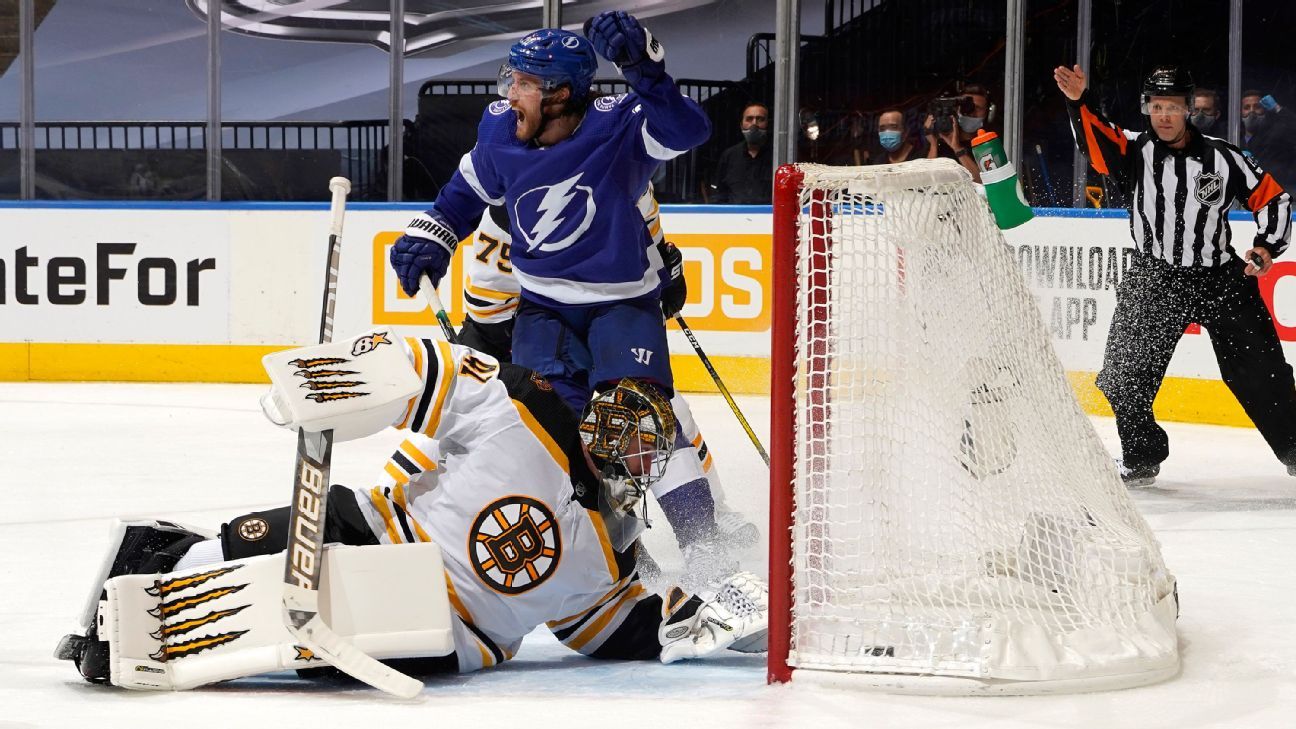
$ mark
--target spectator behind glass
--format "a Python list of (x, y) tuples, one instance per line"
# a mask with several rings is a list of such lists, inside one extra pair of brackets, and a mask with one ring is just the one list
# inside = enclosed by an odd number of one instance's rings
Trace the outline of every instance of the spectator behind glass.
[(1293, 117), (1294, 112), (1286, 112), (1272, 95), (1263, 95), (1259, 90), (1245, 90), (1242, 96), (1242, 119), (1244, 130), (1241, 147), (1263, 162), (1264, 167), (1284, 189), (1296, 189), (1296, 121)]
[(1212, 89), (1198, 88), (1195, 93), (1193, 101), (1193, 109), (1190, 121), (1201, 132), (1214, 136), (1219, 136), (1225, 133), (1225, 126), (1219, 123), (1221, 115), (1217, 93)]
[(955, 159), (970, 172), (975, 182), (981, 182), (980, 174), (971, 153), (970, 142), (979, 130), (994, 119), (995, 110), (987, 89), (977, 83), (964, 86), (954, 115), (950, 117), (949, 132), (941, 132), (934, 116), (929, 113), (923, 127), (928, 143), (927, 158), (943, 157)]
[(769, 142), (769, 110), (764, 104), (754, 103), (744, 109), (741, 123), (742, 141), (724, 150), (721, 155), (711, 182), (708, 202), (719, 204), (769, 204), (771, 200), (773, 171), (772, 152)]
[(890, 108), (881, 112), (878, 117), (877, 134), (880, 149), (874, 150), (868, 161), (869, 165), (898, 163), (925, 157), (925, 151), (920, 149), (906, 129), (903, 112), (896, 108)]

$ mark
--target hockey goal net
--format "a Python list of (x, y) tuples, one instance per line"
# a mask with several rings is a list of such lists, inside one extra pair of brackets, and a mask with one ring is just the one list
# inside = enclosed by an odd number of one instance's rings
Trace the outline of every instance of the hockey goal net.
[(931, 693), (1022, 693), (1090, 690), (1152, 683), (1178, 670), (1175, 582), (1164, 566), (1157, 542), (1130, 500), (1103, 445), (1075, 400), (1039, 314), (988, 208), (963, 168), (948, 160), (922, 160), (903, 164), (857, 168), (787, 165), (777, 173), (774, 207), (774, 308), (772, 398), (770, 679), (858, 684)]

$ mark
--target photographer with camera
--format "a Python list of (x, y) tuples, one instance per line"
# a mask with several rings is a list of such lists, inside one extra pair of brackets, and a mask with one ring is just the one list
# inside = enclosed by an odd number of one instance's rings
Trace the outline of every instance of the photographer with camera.
[(995, 108), (985, 87), (977, 84), (967, 84), (958, 95), (942, 95), (931, 102), (923, 130), (928, 142), (928, 158), (942, 157), (955, 159), (971, 173), (974, 181), (981, 183), (980, 174), (971, 153), (970, 142), (974, 135), (987, 123), (993, 120)]

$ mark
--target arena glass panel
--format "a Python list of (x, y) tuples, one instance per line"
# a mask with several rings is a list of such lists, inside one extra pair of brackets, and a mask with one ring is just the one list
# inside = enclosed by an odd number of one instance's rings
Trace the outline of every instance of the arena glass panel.
[[(35, 3), (47, 11), (35, 28), (35, 197), (39, 199), (130, 199), (185, 200), (202, 199), (206, 193), (203, 121), (206, 115), (206, 30), (203, 20), (182, 3), (165, 0), (61, 0), (56, 3)], [(6, 78), (18, 70), (16, 63), (6, 74)]]
[(1289, 3), (1267, 4), (1246, 3), (1244, 7), (1242, 22), (1243, 36), (1241, 78), (1241, 109), (1227, 108), (1227, 98), (1223, 96), (1225, 105), (1225, 116), (1237, 116), (1241, 119), (1239, 146), (1252, 154), (1264, 170), (1270, 173), (1285, 190), (1296, 190), (1296, 74), (1284, 41), (1296, 21), (1296, 8)]
[[(1151, 0), (1136, 13), (1108, 3), (1093, 2), (1091, 67), (1083, 69), (1088, 76), (1089, 88), (1111, 121), (1130, 131), (1140, 132), (1150, 128), (1140, 109), (1140, 97), (1143, 81), (1157, 65), (1178, 64), (1192, 73), (1198, 87), (1215, 89), (1226, 105), (1228, 92), (1229, 22), (1229, 2), (1222, 0), (1194, 0), (1188, 3), (1169, 0)], [(1089, 169), (1085, 180), (1084, 207), (1124, 208), (1128, 201), (1113, 180), (1098, 175)], [(1225, 108), (1225, 113), (1210, 134), (1227, 138), (1228, 112)], [(1054, 82), (1049, 78), (1039, 94), (1061, 97)], [(1035, 57), (1047, 60), (1052, 52), (1045, 47)], [(1068, 125), (1065, 117), (1059, 117), (1056, 124)], [(1026, 61), (1031, 64), (1030, 50)]]
[(266, 14), (257, 3), (221, 0), (220, 73), (222, 144), (221, 196), (222, 200), (305, 201), (329, 199), (328, 179), (340, 175), (352, 180), (351, 201), (387, 200), (385, 160), (389, 122), (389, 14), (344, 3), (287, 5)]
[(16, 199), (20, 197), (20, 132), (23, 50), (19, 33), (18, 3), (6, 3), (0, 10), (0, 24), (12, 31), (0, 35), (0, 199)]

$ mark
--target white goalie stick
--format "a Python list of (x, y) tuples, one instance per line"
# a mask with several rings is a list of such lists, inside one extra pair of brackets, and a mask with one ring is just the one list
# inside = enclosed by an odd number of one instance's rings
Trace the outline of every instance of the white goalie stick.
[[(314, 655), (356, 679), (400, 698), (412, 698), (423, 692), (423, 683), (392, 669), (366, 654), (334, 632), (320, 615), (319, 596), (333, 434), (331, 430), (308, 434), (299, 428), (293, 494), (290, 508), (288, 548), (285, 567), (283, 604), (286, 628)], [(320, 343), (328, 343), (332, 338), (344, 210), (351, 183), (345, 177), (333, 177), (329, 183), (331, 193), (329, 242), (324, 295), (321, 313)]]

